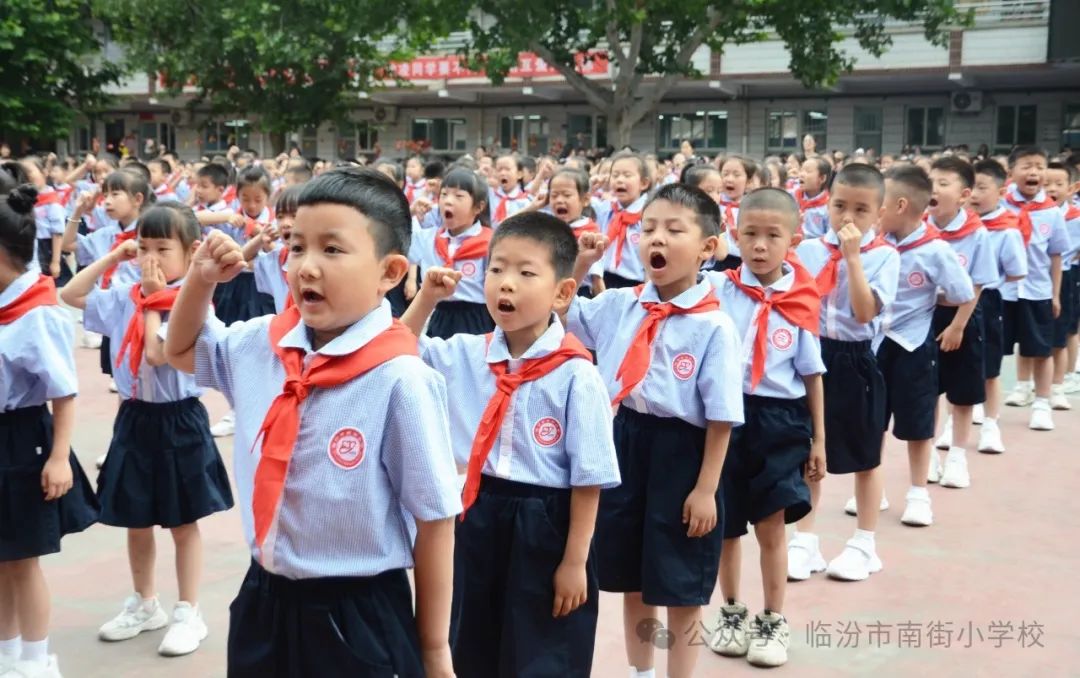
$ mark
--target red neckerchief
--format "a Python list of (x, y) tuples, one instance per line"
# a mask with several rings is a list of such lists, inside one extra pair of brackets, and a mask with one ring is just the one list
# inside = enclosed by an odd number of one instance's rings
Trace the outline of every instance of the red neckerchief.
[(1065, 215), (1066, 221), (1071, 221), (1080, 218), (1080, 207), (1073, 205), (1069, 205), (1066, 210)]
[(129, 321), (118, 352), (116, 362), (117, 368), (121, 365), (125, 351), (129, 357), (129, 370), (138, 382), (137, 377), (143, 356), (145, 335), (145, 321), (144, 312), (148, 310), (166, 312), (171, 310), (179, 293), (179, 288), (165, 288), (148, 296), (143, 297), (141, 283), (136, 283), (130, 290), (129, 297), (134, 305), (134, 311)]
[[(830, 252), (829, 260), (816, 276), (815, 280), (821, 297), (826, 296), (833, 291), (838, 283), (839, 267), (843, 254), (839, 246), (826, 241), (823, 235), (820, 240)], [(877, 235), (870, 243), (860, 247), (860, 252), (864, 253), (879, 247), (892, 247), (881, 235)]]
[(595, 221), (586, 217), (582, 217), (570, 223), (569, 225), (576, 237), (580, 237), (582, 234), (590, 232), (598, 233), (601, 231)]
[(1033, 234), (1034, 227), (1031, 217), (1031, 212), (1056, 207), (1056, 203), (1048, 198), (1044, 198), (1044, 200), (1039, 202), (1032, 200), (1022, 202), (1015, 199), (1011, 191), (1006, 193), (1005, 200), (1011, 205), (1019, 209), (1018, 220), (1018, 225), (1022, 233), (1025, 244), (1029, 243)]
[(627, 237), (628, 229), (641, 221), (642, 212), (630, 212), (615, 202), (615, 212), (611, 217), (607, 229), (606, 235), (611, 242), (608, 247), (615, 246), (614, 262), (616, 269), (621, 265), (623, 247)]
[(896, 248), (899, 253), (903, 253), (917, 248), (932, 241), (940, 239), (942, 237), (940, 229), (928, 222), (923, 222), (924, 229), (924, 234), (918, 239), (913, 242), (905, 244), (897, 244)]
[(467, 237), (454, 252), (453, 257), (449, 253), (449, 239), (445, 236), (448, 232), (446, 227), (441, 227), (436, 234), (434, 241), (435, 251), (445, 265), (452, 268), (455, 262), (476, 259), (482, 259), (487, 256), (489, 244), (492, 237), (492, 230), (482, 226), (478, 234)]
[(1015, 229), (1021, 232), (1026, 247), (1029, 243), (1031, 234), (1029, 220), (1029, 231), (1025, 234), (1020, 227), (1020, 221), (1017, 215), (1006, 209), (1002, 209), (999, 215), (991, 219), (984, 219), (983, 224), (988, 231), (1001, 231), (1009, 229)]
[[(137, 238), (137, 228), (134, 228), (129, 231), (121, 231), (114, 239), (112, 244), (108, 251), (111, 252), (119, 247), (125, 242)], [(102, 276), (101, 285), (102, 290), (110, 287), (112, 278), (121, 262), (112, 265), (106, 269)]]
[(829, 192), (823, 189), (818, 195), (812, 198), (807, 198), (802, 188), (798, 188), (793, 192), (799, 206), (800, 214), (804, 214), (807, 210), (827, 206), (829, 199)]
[(959, 229), (952, 231), (938, 227), (927, 220), (925, 223), (929, 226), (934, 226), (939, 232), (939, 236), (945, 241), (949, 242), (961, 240), (973, 234), (983, 225), (981, 219), (977, 213), (969, 209), (965, 209), (965, 220)]
[(38, 194), (35, 203), (35, 207), (40, 207), (55, 204), (60, 204), (61, 202), (60, 194), (54, 190), (47, 190)]
[(499, 198), (499, 202), (495, 210), (493, 218), (494, 222), (500, 223), (507, 218), (508, 204), (511, 200), (515, 200), (521, 197), (522, 193), (519, 187), (515, 187), (510, 193), (504, 193), (499, 189), (495, 189), (495, 195)]
[(227, 205), (231, 205), (233, 201), (237, 199), (237, 189), (235, 185), (229, 185), (225, 190), (222, 195), (222, 199)]
[(42, 306), (51, 306), (58, 305), (57, 293), (54, 278), (41, 274), (32, 285), (10, 303), (0, 308), (0, 325), (9, 325), (33, 309)]

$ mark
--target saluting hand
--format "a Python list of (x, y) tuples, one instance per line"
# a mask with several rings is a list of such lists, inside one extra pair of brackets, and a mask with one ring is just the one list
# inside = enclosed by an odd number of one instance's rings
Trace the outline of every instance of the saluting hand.
[(230, 237), (219, 231), (211, 231), (206, 240), (201, 243), (195, 254), (191, 265), (194, 272), (202, 276), (206, 282), (217, 283), (227, 282), (235, 278), (246, 266), (240, 246)]

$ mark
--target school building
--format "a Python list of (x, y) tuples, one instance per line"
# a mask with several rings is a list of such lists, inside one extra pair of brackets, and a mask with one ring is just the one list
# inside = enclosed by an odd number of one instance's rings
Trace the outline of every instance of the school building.
[[(1075, 0), (960, 0), (958, 7), (973, 10), (973, 24), (951, 31), (946, 47), (930, 45), (918, 24), (889, 23), (892, 45), (880, 58), (861, 50), (853, 37), (844, 40), (841, 47), (856, 58), (854, 70), (829, 89), (807, 90), (789, 74), (789, 54), (779, 39), (729, 47), (721, 54), (702, 47), (693, 62), (705, 76), (700, 80), (685, 79), (672, 89), (654, 115), (635, 126), (631, 144), (639, 150), (671, 153), (687, 138), (703, 153), (738, 152), (756, 156), (800, 150), (803, 134), (815, 135), (818, 149), (874, 149), (880, 153), (916, 146), (926, 151), (963, 144), (1006, 152), (1013, 144), (1034, 143), (1053, 151), (1080, 146), (1080, 3)], [(453, 53), (464, 37), (453, 34), (430, 53), (394, 67), (408, 85), (389, 87), (359, 99), (348, 126), (328, 124), (296, 131), (290, 138), (307, 157), (346, 158), (363, 153), (399, 157), (420, 146), (434, 155), (453, 157), (492, 144), (533, 154), (557, 153), (568, 143), (588, 147), (608, 145), (608, 123), (544, 61), (524, 52), (503, 86), (495, 87), (483, 76), (462, 70)], [(185, 109), (186, 98), (166, 98), (150, 77), (135, 78), (116, 88), (117, 102), (111, 110), (75, 128), (61, 151), (87, 151), (95, 140), (114, 151), (122, 144), (141, 150), (150, 138), (188, 158), (224, 152), (232, 142), (268, 155), (273, 150), (268, 136), (256, 131), (257, 119), (219, 119)], [(581, 65), (586, 77), (605, 81), (610, 69), (602, 55)]]

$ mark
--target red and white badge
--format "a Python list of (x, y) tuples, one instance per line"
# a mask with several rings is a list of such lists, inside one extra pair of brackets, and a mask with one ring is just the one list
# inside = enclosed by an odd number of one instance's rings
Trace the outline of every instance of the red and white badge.
[(533, 431), (533, 437), (535, 442), (542, 447), (551, 447), (557, 444), (562, 438), (562, 430), (561, 426), (557, 420), (551, 417), (543, 417), (534, 424)]
[(968, 259), (966, 255), (962, 253), (957, 253), (958, 259), (962, 267), (967, 268), (968, 264)]
[(793, 343), (793, 335), (791, 331), (785, 328), (777, 328), (772, 334), (770, 338), (771, 344), (777, 349), (783, 351), (790, 349)]
[(631, 232), (629, 235), (629, 239), (632, 244), (637, 245), (639, 242), (641, 237), (640, 233), (636, 232)]
[(674, 357), (672, 364), (672, 371), (676, 378), (685, 381), (690, 379), (693, 375), (696, 368), (696, 359), (692, 354), (686, 353), (682, 353)]
[(345, 470), (351, 470), (357, 467), (363, 460), (365, 456), (365, 440), (362, 432), (354, 428), (346, 427), (338, 430), (332, 438), (328, 446), (328, 456), (335, 465)]
[(921, 288), (926, 282), (924, 274), (919, 271), (913, 271), (908, 275), (907, 279), (909, 286), (915, 288)]
[(1051, 232), (1051, 224), (1044, 222), (1040, 224), (1039, 229), (1040, 233), (1044, 236), (1049, 236)]
[(475, 263), (471, 261), (463, 262), (461, 269), (460, 269), (463, 276), (471, 278), (475, 275), (478, 269)]

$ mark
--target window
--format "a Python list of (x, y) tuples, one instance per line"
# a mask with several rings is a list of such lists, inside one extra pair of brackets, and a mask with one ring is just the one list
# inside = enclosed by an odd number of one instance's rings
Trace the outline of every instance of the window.
[(799, 138), (799, 149), (802, 149), (802, 137), (809, 134), (814, 137), (816, 144), (816, 149), (822, 153), (826, 152), (827, 132), (826, 134), (828, 116), (826, 111), (822, 110), (808, 110), (803, 112), (803, 126)]
[(602, 148), (607, 145), (606, 118), (602, 116), (596, 116), (595, 121), (592, 115), (569, 114), (567, 118), (567, 139), (566, 146), (571, 149), (581, 149)]
[(317, 126), (307, 126), (302, 129), (300, 139), (300, 150), (303, 157), (311, 159), (318, 156), (318, 130)]
[(374, 124), (367, 121), (345, 123), (338, 128), (337, 155), (339, 159), (351, 159), (356, 157), (359, 152), (372, 151), (378, 142), (378, 130)]
[[(228, 121), (208, 121), (204, 130), (203, 143), (203, 151), (210, 152), (219, 151), (225, 153), (231, 145), (237, 145), (242, 149), (249, 148), (250, 126), (247, 120), (232, 120)], [(175, 148), (171, 144), (169, 148)]]
[(1063, 126), (1062, 139), (1062, 147), (1070, 149), (1074, 151), (1080, 150), (1080, 103), (1076, 104), (1069, 104), (1065, 106), (1065, 118)]
[(81, 125), (76, 129), (75, 140), (76, 146), (75, 150), (81, 152), (90, 152), (92, 148), (93, 133), (91, 124)]
[(798, 116), (795, 111), (770, 111), (768, 115), (767, 128), (767, 147), (771, 150), (794, 150), (799, 147)]
[(550, 136), (550, 126), (547, 118), (540, 115), (517, 115), (502, 117), (500, 123), (500, 144), (502, 148), (526, 153), (530, 155), (541, 155), (548, 151)]
[(862, 148), (867, 151), (874, 150), (876, 154), (880, 155), (882, 148), (883, 114), (882, 107), (854, 107), (854, 148)]
[(658, 128), (659, 132), (658, 149), (668, 151), (677, 151), (684, 140), (689, 142), (695, 150), (724, 150), (727, 145), (727, 111), (700, 111), (693, 113), (668, 113), (658, 115)]
[(942, 146), (944, 142), (945, 117), (943, 107), (909, 107), (907, 111), (906, 145), (921, 148)]
[(1036, 105), (998, 105), (997, 110), (997, 121), (995, 137), (995, 144), (997, 152), (1007, 152), (1017, 145), (1034, 144), (1037, 136)]
[(458, 118), (415, 118), (412, 122), (411, 131), (412, 141), (426, 141), (432, 150), (441, 151), (466, 151), (466, 120)]
[(170, 150), (175, 150), (175, 135), (172, 125), (166, 122), (144, 121), (140, 125), (140, 135), (142, 145), (140, 149), (141, 152), (145, 151), (147, 140), (153, 140), (160, 147), (164, 147)]

